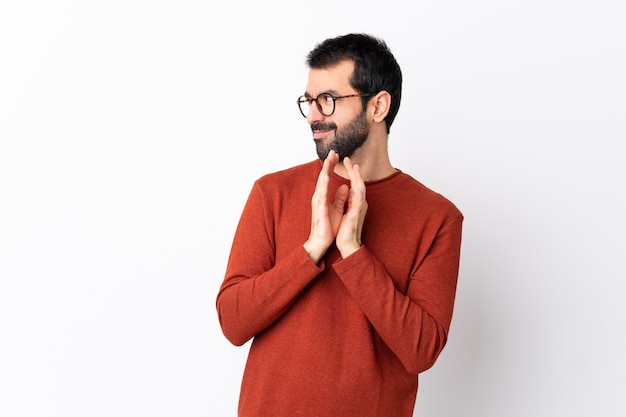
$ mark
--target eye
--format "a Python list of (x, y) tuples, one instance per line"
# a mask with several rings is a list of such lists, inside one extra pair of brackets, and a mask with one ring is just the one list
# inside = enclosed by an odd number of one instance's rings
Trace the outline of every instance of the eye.
[(333, 96), (329, 94), (321, 94), (319, 97), (319, 99), (325, 103), (332, 103), (334, 100)]

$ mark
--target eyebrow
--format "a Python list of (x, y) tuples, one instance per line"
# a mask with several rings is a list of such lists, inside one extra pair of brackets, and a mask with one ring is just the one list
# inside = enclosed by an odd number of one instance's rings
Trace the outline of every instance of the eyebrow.
[[(331, 89), (327, 89), (329, 90), (325, 90), (319, 93), (318, 96), (322, 94), (329, 94), (335, 96), (339, 96), (340, 94), (337, 90)], [(308, 97), (313, 97), (311, 94), (305, 91), (304, 95)]]

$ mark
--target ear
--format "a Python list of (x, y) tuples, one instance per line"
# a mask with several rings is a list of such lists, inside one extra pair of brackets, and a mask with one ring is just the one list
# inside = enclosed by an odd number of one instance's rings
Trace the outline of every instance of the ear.
[(391, 103), (391, 96), (389, 92), (382, 90), (374, 96), (374, 100), (372, 100), (373, 108), (373, 113), (372, 117), (375, 122), (383, 122), (387, 115), (389, 111)]

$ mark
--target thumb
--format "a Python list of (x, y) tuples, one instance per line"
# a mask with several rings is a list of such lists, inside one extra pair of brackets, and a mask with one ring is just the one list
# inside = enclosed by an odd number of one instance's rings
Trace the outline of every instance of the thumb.
[(338, 211), (343, 213), (345, 206), (347, 200), (349, 195), (349, 188), (346, 184), (342, 184), (338, 189), (335, 194), (335, 199), (333, 203), (333, 207)]

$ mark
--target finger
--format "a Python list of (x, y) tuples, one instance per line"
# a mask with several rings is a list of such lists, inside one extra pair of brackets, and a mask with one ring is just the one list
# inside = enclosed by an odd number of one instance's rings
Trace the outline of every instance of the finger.
[(334, 169), (338, 162), (339, 158), (337, 153), (333, 150), (331, 150), (328, 155), (324, 161), (323, 168), (321, 169), (325, 170), (328, 175), (330, 175)]
[(328, 156), (323, 162), (322, 168), (318, 176), (316, 187), (314, 194), (314, 200), (319, 203), (321, 202), (323, 204), (327, 202), (327, 194), (328, 188), (330, 181), (330, 176), (337, 162), (336, 153), (333, 151), (331, 151)]
[(365, 198), (365, 192), (366, 190), (365, 183), (362, 177), (361, 170), (359, 165), (354, 165), (352, 170), (353, 174), (353, 178), (351, 178), (351, 183), (355, 183), (353, 187), (358, 188), (361, 193), (362, 193), (362, 197)]
[(350, 189), (351, 193), (348, 202), (348, 208), (346, 213), (353, 225), (356, 225), (357, 238), (359, 242), (362, 229), (364, 218), (367, 211), (367, 202), (365, 197), (366, 189), (361, 177), (358, 165), (355, 165), (353, 170), (355, 178), (353, 183), (358, 184)]
[(343, 160), (343, 163), (347, 170), (350, 170), (352, 166), (352, 164), (350, 158), (347, 156), (345, 156)]
[(365, 184), (361, 174), (360, 167), (358, 164), (353, 164), (347, 156), (344, 160), (344, 165), (346, 168), (350, 179), (351, 187), (352, 192), (357, 195), (359, 199), (364, 200), (365, 198)]

